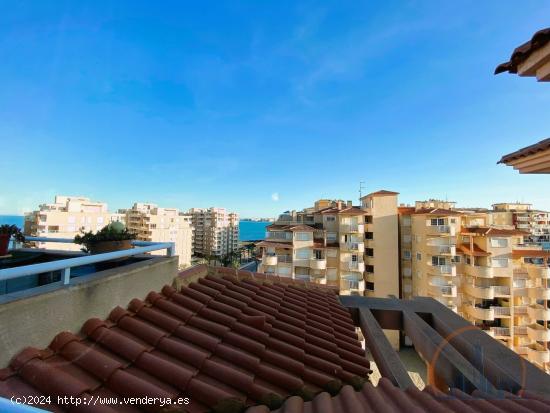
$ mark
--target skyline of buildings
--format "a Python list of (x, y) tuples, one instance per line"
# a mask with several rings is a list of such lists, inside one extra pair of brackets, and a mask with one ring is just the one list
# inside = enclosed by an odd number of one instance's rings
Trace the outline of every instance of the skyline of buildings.
[[(550, 372), (549, 330), (550, 268), (550, 226), (547, 212), (533, 209), (527, 203), (497, 203), (492, 210), (480, 208), (458, 209), (455, 202), (437, 200), (417, 201), (414, 206), (398, 205), (398, 192), (382, 190), (361, 197), (361, 206), (353, 206), (352, 201), (316, 200), (314, 207), (283, 213), (274, 224), (268, 226), (265, 240), (258, 244), (261, 249), (261, 262), (258, 271), (340, 287), (340, 294), (363, 295), (369, 297), (397, 297), (430, 296), (465, 318), (545, 370)], [(394, 347), (399, 347), (399, 337), (385, 332)]]

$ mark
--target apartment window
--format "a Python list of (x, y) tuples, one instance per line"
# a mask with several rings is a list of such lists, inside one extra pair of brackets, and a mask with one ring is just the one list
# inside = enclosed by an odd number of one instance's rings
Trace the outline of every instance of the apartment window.
[(297, 259), (306, 259), (310, 258), (310, 250), (306, 248), (300, 248), (302, 249), (297, 249), (295, 253)]
[(409, 267), (405, 267), (407, 268), (403, 268), (403, 276), (408, 277), (410, 277), (412, 274), (412, 269)]
[(327, 249), (326, 252), (326, 256), (332, 258), (336, 257), (337, 255), (337, 250), (335, 249)]
[(327, 237), (327, 242), (336, 242), (337, 238), (337, 233), (333, 232), (327, 232), (326, 239)]
[(351, 256), (351, 261), (353, 262), (357, 262), (358, 260), (358, 256), (354, 254), (352, 255)]
[(409, 250), (405, 250), (404, 249), (403, 254), (404, 259), (409, 260), (411, 259), (411, 251)]
[(432, 256), (432, 265), (435, 266), (441, 266), (445, 265), (445, 259), (444, 257)]
[(494, 267), (500, 268), (504, 268), (508, 267), (508, 258), (492, 258), (491, 260), (493, 268)]
[(319, 260), (323, 258), (322, 255), (322, 251), (320, 250), (314, 250), (315, 259)]
[(470, 237), (468, 236), (462, 236), (462, 243), (469, 244), (470, 242)]
[(504, 238), (491, 238), (491, 246), (495, 248), (506, 248), (508, 245), (508, 239)]
[(374, 273), (374, 266), (372, 265), (366, 265), (366, 267), (365, 268), (367, 273)]
[(419, 235), (416, 235), (415, 237), (415, 241), (418, 243), (420, 243), (422, 239), (423, 238)]
[(403, 292), (406, 293), (411, 293), (412, 291), (412, 286), (409, 284), (404, 284), (403, 287)]
[(450, 218), (450, 223), (452, 224), (456, 224), (456, 219), (454, 218)]
[(454, 256), (451, 258), (451, 262), (456, 263), (460, 263), (461, 259), (461, 257), (459, 256)]
[(471, 265), (471, 259), (470, 257), (466, 257), (465, 260), (466, 264)]
[(374, 256), (374, 252), (373, 248), (366, 248), (366, 250), (365, 251), (367, 256), (372, 257)]
[(411, 235), (403, 235), (403, 242), (408, 243), (412, 242), (411, 241)]
[(410, 226), (411, 224), (411, 218), (407, 216), (403, 217), (402, 221), (404, 226)]
[(287, 267), (283, 266), (279, 266), (281, 267), (277, 267), (277, 273), (280, 275), (291, 275), (291, 267), (289, 266)]
[(445, 225), (445, 221), (444, 218), (433, 218), (429, 221), (431, 222), (431, 226), (440, 226)]
[(373, 222), (373, 218), (372, 215), (366, 215), (365, 217), (365, 221), (367, 224), (371, 224)]
[(335, 222), (335, 216), (329, 216), (331, 215), (325, 217), (326, 222)]
[(373, 240), (374, 236), (373, 237), (373, 232), (366, 232), (365, 234), (365, 238), (368, 240)]
[(417, 251), (416, 256), (417, 261), (421, 261), (422, 259), (422, 254), (418, 252)]
[(370, 291), (374, 291), (374, 282), (368, 282), (368, 280), (365, 284), (365, 286), (366, 290)]

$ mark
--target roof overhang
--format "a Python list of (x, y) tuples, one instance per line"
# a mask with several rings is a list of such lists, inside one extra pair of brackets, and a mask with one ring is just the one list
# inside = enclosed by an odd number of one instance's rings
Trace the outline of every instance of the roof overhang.
[(522, 174), (546, 174), (550, 173), (550, 137), (537, 143), (521, 149), (517, 151), (504, 156), (501, 159), (498, 163), (506, 164), (507, 166), (511, 166)]

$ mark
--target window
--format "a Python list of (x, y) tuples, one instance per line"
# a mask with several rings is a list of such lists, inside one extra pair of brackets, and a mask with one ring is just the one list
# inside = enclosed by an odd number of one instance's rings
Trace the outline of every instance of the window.
[(404, 259), (409, 260), (411, 259), (411, 251), (409, 250), (405, 250), (404, 249), (403, 254)]
[(326, 235), (327, 241), (328, 242), (336, 242), (337, 238), (337, 233), (333, 232), (327, 232), (327, 237)]
[(354, 254), (351, 256), (351, 261), (353, 262), (357, 262), (358, 260), (358, 256)]
[(373, 232), (366, 232), (365, 234), (365, 238), (368, 240), (373, 240)]
[(429, 221), (431, 222), (431, 226), (440, 226), (445, 225), (445, 219), (443, 218), (433, 218)]
[(327, 249), (326, 252), (326, 256), (332, 258), (336, 257), (337, 255), (337, 250), (335, 249)]
[(411, 241), (411, 235), (403, 235), (403, 242), (408, 243), (412, 242)]
[(505, 238), (491, 238), (491, 246), (495, 248), (506, 248), (508, 245), (508, 240)]
[(403, 268), (403, 276), (408, 277), (410, 277), (412, 274), (412, 269), (409, 267), (405, 267), (407, 268)]
[(444, 257), (432, 256), (432, 265), (435, 266), (441, 266), (445, 265), (445, 259)]
[(323, 258), (322, 255), (322, 251), (320, 250), (314, 250), (315, 259), (319, 260)]
[(310, 255), (310, 250), (306, 248), (302, 248), (300, 249), (296, 249), (295, 254), (296, 258), (299, 259), (309, 259)]
[(451, 258), (451, 262), (456, 263), (460, 263), (461, 259), (461, 257), (459, 256), (454, 256)]
[(422, 259), (422, 254), (418, 252), (417, 251), (416, 256), (417, 261), (421, 261)]
[(365, 217), (365, 221), (367, 224), (371, 224), (373, 222), (373, 218), (372, 215), (366, 215)]
[(456, 224), (456, 219), (455, 218), (451, 218), (450, 221), (451, 224)]
[(369, 273), (374, 273), (374, 266), (372, 265), (366, 265), (366, 272)]
[(411, 293), (412, 291), (412, 286), (410, 284), (407, 284), (403, 285), (403, 292), (406, 293)]
[(295, 235), (295, 239), (298, 241), (308, 241), (312, 239), (312, 233), (304, 232), (297, 232)]
[(422, 241), (422, 237), (420, 235), (416, 235), (415, 237), (415, 241), (418, 243), (420, 243)]
[(325, 220), (328, 222), (335, 222), (335, 216), (333, 216), (329, 215), (325, 217)]
[(374, 282), (369, 282), (367, 281), (365, 285), (366, 285), (366, 290), (370, 291), (374, 291)]
[(404, 218), (403, 216), (403, 225), (406, 226), (410, 226), (411, 224), (411, 218), (409, 216), (405, 216)]
[(494, 267), (500, 268), (504, 268), (508, 267), (508, 258), (492, 258), (491, 260), (493, 268)]
[(374, 256), (374, 252), (373, 248), (366, 248), (365, 251), (367, 256), (372, 257)]

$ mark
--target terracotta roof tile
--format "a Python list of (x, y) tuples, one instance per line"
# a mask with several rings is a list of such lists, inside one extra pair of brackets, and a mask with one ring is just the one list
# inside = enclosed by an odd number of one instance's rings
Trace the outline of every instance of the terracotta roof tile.
[(527, 236), (530, 233), (515, 229), (506, 229), (490, 227), (463, 227), (461, 231), (462, 234), (475, 234), (489, 236), (518, 236), (523, 235)]
[(506, 164), (520, 158), (522, 158), (550, 149), (550, 138), (542, 140), (537, 143), (520, 149), (512, 153), (503, 156), (497, 164), (501, 164), (502, 163)]
[(457, 215), (461, 215), (461, 212), (454, 210), (438, 208), (420, 208), (411, 213), (419, 215), (424, 214), (440, 216)]
[(462, 244), (458, 246), (458, 253), (462, 253), (467, 255), (478, 256), (489, 256), (492, 254), (484, 250), (475, 244), (473, 246), (473, 250), (470, 249), (470, 245), (468, 244)]
[[(82, 327), (83, 337), (67, 332), (58, 333), (47, 350), (25, 349), (14, 358), (9, 367), (0, 372), (0, 395), (10, 398), (14, 393), (58, 396), (103, 395), (141, 397), (191, 397), (190, 411), (207, 411), (230, 400), (243, 406), (266, 403), (276, 409), (286, 397), (296, 393), (314, 394), (324, 390), (338, 391), (343, 383), (356, 383), (366, 380), (370, 371), (369, 364), (359, 343), (349, 314), (331, 290), (307, 289), (279, 282), (263, 283), (239, 273), (242, 279), (232, 276), (207, 276), (182, 287), (180, 291), (166, 285), (161, 293), (151, 292), (145, 301), (132, 299), (127, 310), (116, 306), (105, 321), (95, 318), (89, 319)], [(128, 406), (127, 411), (139, 411), (136, 406)], [(63, 411), (63, 406), (52, 406), (54, 410)], [(115, 411), (106, 406), (104, 412)]]
[(388, 196), (399, 195), (399, 193), (397, 192), (385, 190), (380, 190), (363, 196), (360, 198), (362, 199), (366, 197), (381, 196)]
[(516, 48), (512, 54), (509, 61), (498, 65), (495, 70), (495, 75), (504, 72), (517, 73), (517, 68), (522, 63), (536, 50), (546, 45), (550, 40), (550, 28), (546, 28), (536, 32), (530, 40)]

